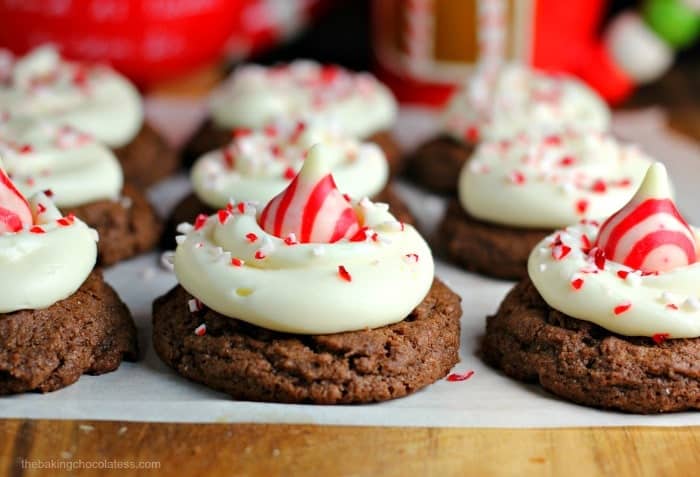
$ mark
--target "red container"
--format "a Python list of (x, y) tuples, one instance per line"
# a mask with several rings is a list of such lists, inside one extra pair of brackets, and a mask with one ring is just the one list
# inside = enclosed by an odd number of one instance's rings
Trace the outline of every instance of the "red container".
[(238, 24), (243, 6), (247, 0), (15, 0), (0, 2), (0, 17), (2, 24), (0, 31), (0, 45), (20, 54), (39, 44), (49, 42), (60, 46), (62, 53), (69, 58), (107, 62), (142, 86), (183, 73), (216, 59), (222, 52), (226, 41)]

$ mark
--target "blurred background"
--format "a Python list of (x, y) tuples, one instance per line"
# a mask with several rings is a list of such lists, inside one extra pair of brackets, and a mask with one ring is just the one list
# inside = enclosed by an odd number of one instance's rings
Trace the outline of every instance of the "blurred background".
[(108, 62), (132, 78), (143, 90), (194, 91), (211, 87), (240, 61), (254, 61), (267, 64), (302, 57), (340, 64), (356, 70), (371, 70), (390, 85), (402, 102), (439, 105), (446, 99), (454, 85), (468, 75), (476, 62), (520, 61), (552, 72), (563, 71), (582, 77), (614, 105), (636, 106), (662, 103), (680, 109), (694, 109), (693, 93), (700, 83), (698, 60), (700, 28), (700, 0), (246, 0), (0, 0), (0, 16), (3, 20), (0, 44), (20, 54), (45, 41), (60, 45), (65, 56)]

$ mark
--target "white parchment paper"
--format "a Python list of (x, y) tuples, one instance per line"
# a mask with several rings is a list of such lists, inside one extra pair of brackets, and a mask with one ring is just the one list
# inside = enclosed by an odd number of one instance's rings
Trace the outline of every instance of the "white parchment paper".
[[(138, 363), (123, 363), (118, 371), (98, 377), (84, 376), (75, 384), (63, 390), (44, 395), (30, 394), (0, 398), (0, 417), (182, 422), (246, 422), (392, 426), (495, 427), (549, 427), (635, 425), (662, 426), (700, 425), (700, 412), (653, 416), (640, 416), (595, 410), (568, 403), (543, 391), (537, 386), (519, 383), (484, 365), (475, 354), (479, 338), (483, 332), (485, 316), (494, 312), (512, 284), (479, 277), (438, 261), (436, 273), (463, 297), (461, 361), (453, 372), (475, 371), (471, 379), (461, 382), (440, 381), (409, 397), (375, 405), (341, 406), (286, 405), (233, 401), (225, 395), (181, 378), (159, 361), (151, 345), (150, 311), (152, 300), (176, 284), (174, 276), (159, 265), (159, 254), (150, 253), (108, 269), (106, 276), (132, 310), (138, 327), (142, 356)], [(697, 144), (664, 128), (663, 114), (655, 109), (641, 112), (617, 114), (614, 122), (617, 135), (638, 143), (667, 164), (675, 182), (680, 206), (691, 223), (700, 224), (700, 149)], [(189, 102), (151, 100), (147, 107), (148, 117), (175, 143), (181, 142), (202, 117), (201, 107)], [(404, 110), (397, 130), (398, 135), (407, 147), (411, 147), (431, 133), (435, 126), (432, 115), (420, 110)], [(444, 207), (443, 201), (402, 183), (399, 190), (413, 207), (425, 228), (434, 226)], [(186, 177), (175, 177), (155, 187), (150, 194), (164, 215), (177, 200), (189, 191)]]

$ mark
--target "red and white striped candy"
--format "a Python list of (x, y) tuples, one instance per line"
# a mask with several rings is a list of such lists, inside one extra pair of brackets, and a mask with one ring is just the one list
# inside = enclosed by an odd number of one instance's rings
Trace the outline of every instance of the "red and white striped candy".
[(344, 238), (350, 238), (360, 229), (357, 215), (349, 203), (338, 190), (323, 156), (322, 146), (317, 145), (310, 150), (301, 170), (285, 190), (272, 199), (263, 210), (259, 220), (260, 226), (269, 233), (281, 238), (294, 234), (300, 243), (332, 243)]
[(645, 272), (664, 272), (697, 262), (697, 245), (694, 232), (678, 211), (672, 199), (666, 169), (662, 164), (656, 163), (650, 167), (643, 183), (632, 200), (603, 224), (600, 230), (596, 245), (603, 250), (608, 259)]
[(0, 167), (0, 234), (5, 233), (12, 233), (20, 231), (25, 226), (31, 226), (33, 223), (33, 217), (28, 203), (24, 196), (18, 191), (4, 170)]

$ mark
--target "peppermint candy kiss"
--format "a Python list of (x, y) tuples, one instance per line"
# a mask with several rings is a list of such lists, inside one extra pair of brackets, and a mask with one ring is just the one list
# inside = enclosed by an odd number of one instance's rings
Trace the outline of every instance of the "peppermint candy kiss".
[(271, 200), (264, 209), (259, 220), (260, 226), (269, 233), (281, 238), (294, 234), (300, 243), (332, 243), (344, 238), (349, 238), (359, 230), (359, 221), (356, 213), (349, 203), (338, 190), (325, 160), (323, 146), (317, 145), (309, 150), (308, 155), (300, 172), (287, 188)]
[(667, 271), (694, 263), (697, 259), (697, 245), (694, 232), (680, 214), (671, 198), (670, 186), (665, 167), (659, 163), (655, 163), (648, 170), (643, 183), (631, 201), (604, 223), (600, 230), (596, 245), (605, 252), (607, 258), (635, 269), (650, 273)]
[(2, 163), (0, 161), (0, 234), (5, 233), (14, 233), (19, 231), (26, 226), (31, 226), (33, 223), (33, 217), (28, 203), (24, 196), (18, 191), (2, 167)]

